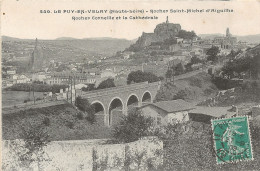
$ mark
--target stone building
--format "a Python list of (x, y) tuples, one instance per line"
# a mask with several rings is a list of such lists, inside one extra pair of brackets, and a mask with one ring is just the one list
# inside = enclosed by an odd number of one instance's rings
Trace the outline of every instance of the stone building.
[(48, 84), (52, 85), (53, 84), (69, 84), (71, 82), (71, 78), (73, 81), (73, 85), (75, 79), (75, 84), (80, 84), (78, 83), (87, 84), (95, 84), (97, 80), (97, 77), (101, 77), (99, 76), (95, 76), (79, 73), (61, 72), (60, 73), (56, 72), (58, 73), (53, 73), (50, 78), (47, 78), (45, 82)]
[(194, 106), (191, 104), (181, 99), (177, 99), (179, 100), (166, 101), (162, 101), (145, 105), (139, 108), (141, 110), (143, 115), (149, 117), (153, 118), (155, 126), (156, 125), (162, 125), (173, 124), (177, 122), (185, 122), (189, 120), (188, 112), (193, 109), (194, 109)]
[(216, 46), (218, 46), (223, 49), (233, 49), (234, 47), (237, 43), (237, 38), (232, 36), (232, 35), (229, 30), (229, 28), (227, 28), (226, 31), (226, 36), (224, 37), (215, 37), (213, 41), (213, 44)]

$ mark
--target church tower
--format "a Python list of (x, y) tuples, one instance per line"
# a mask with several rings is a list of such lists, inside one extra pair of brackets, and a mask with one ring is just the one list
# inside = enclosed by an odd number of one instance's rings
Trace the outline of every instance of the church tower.
[(226, 30), (226, 37), (231, 37), (231, 35), (228, 27)]

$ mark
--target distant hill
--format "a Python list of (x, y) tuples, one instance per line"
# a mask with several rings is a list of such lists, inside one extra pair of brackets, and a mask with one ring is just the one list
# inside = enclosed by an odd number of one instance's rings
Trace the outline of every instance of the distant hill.
[(214, 33), (212, 34), (199, 34), (198, 36), (202, 38), (203, 39), (214, 39), (214, 37), (221, 37), (225, 35), (223, 34), (218, 33)]
[(17, 38), (6, 36), (2, 36), (1, 39), (2, 37), (2, 41), (35, 41), (32, 39), (23, 39)]
[(245, 41), (249, 43), (260, 43), (260, 34), (255, 34), (257, 35), (253, 35), (241, 36), (237, 36), (239, 42), (240, 41)]
[[(121, 51), (128, 47), (133, 43), (131, 40), (123, 39), (111, 38), (107, 37), (99, 38), (90, 38), (78, 39), (70, 37), (62, 37), (52, 40), (43, 40), (39, 39), (39, 43), (40, 42), (44, 44), (52, 44), (50, 45), (54, 47), (56, 46), (60, 47), (65, 46), (63, 47), (69, 48), (80, 49), (86, 52), (94, 53), (103, 55), (108, 56), (114, 55), (117, 51)], [(19, 41), (23, 42), (24, 41), (29, 42), (33, 41), (34, 43), (35, 39), (22, 39), (11, 37), (6, 36), (2, 36), (2, 40), (3, 42), (8, 41)]]
[(104, 39), (98, 38), (100, 39), (91, 38), (87, 38), (89, 39), (81, 39), (61, 40), (46, 40), (46, 42), (53, 42), (51, 43), (56, 44), (59, 46), (69, 46), (75, 48), (82, 49), (80, 50), (88, 51), (93, 53), (102, 54), (108, 56), (114, 55), (117, 51), (121, 51), (130, 46), (133, 43), (129, 40), (124, 39), (120, 39), (108, 38)]
[[(260, 34), (255, 34), (257, 35), (250, 35), (242, 36), (238, 36), (234, 35), (236, 38), (237, 36), (238, 41), (245, 41), (249, 43), (260, 43)], [(197, 35), (203, 39), (214, 39), (214, 37), (218, 37), (225, 36), (224, 34), (216, 33), (212, 34), (203, 34)]]
[(56, 40), (76, 40), (76, 38), (68, 37), (60, 37), (58, 38), (54, 39)]

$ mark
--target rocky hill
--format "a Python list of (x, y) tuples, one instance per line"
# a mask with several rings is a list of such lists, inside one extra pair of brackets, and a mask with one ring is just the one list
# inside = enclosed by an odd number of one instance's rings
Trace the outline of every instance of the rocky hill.
[(145, 47), (150, 45), (155, 42), (162, 42), (166, 40), (171, 38), (176, 37), (181, 29), (181, 25), (179, 24), (169, 23), (168, 18), (167, 18), (166, 22), (161, 23), (156, 26), (153, 33), (147, 33), (143, 32), (141, 36), (137, 39), (136, 43), (130, 46), (127, 50), (131, 51), (135, 51), (137, 49)]

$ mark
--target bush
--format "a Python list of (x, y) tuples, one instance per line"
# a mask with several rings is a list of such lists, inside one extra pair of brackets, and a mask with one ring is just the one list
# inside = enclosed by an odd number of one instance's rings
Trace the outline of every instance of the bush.
[(201, 88), (202, 88), (202, 80), (201, 80), (197, 78), (193, 78), (192, 80), (191, 78), (190, 84), (191, 86), (195, 86)]
[(63, 88), (63, 90), (69, 86), (67, 85), (50, 85), (44, 84), (28, 83), (17, 83), (19, 84), (15, 84), (12, 86), (7, 88), (6, 90), (17, 91), (25, 91), (30, 92), (28, 91), (45, 92), (49, 92), (51, 91), (53, 93), (59, 93), (61, 88), (62, 90)]
[(29, 102), (30, 101), (32, 100), (28, 98), (29, 99), (25, 99), (24, 102), (25, 103)]
[(37, 100), (36, 101), (42, 100), (43, 99), (39, 97), (35, 99)]
[(134, 71), (129, 74), (127, 78), (127, 84), (136, 83), (138, 83), (148, 81), (149, 83), (154, 82), (160, 81), (160, 78), (153, 74), (154, 73), (147, 72), (143, 72), (139, 70), (138, 71)]
[(46, 126), (49, 126), (50, 124), (50, 119), (47, 117), (45, 117), (42, 123)]
[(83, 120), (84, 117), (82, 113), (80, 112), (78, 112), (76, 116), (79, 120)]
[(151, 134), (150, 130), (151, 126), (152, 128), (153, 122), (152, 118), (143, 116), (140, 110), (135, 109), (130, 111), (127, 116), (123, 116), (123, 117), (120, 123), (116, 126), (115, 127), (113, 131), (113, 136), (118, 142), (122, 143), (126, 143), (135, 141), (144, 136), (147, 136)]
[(40, 169), (39, 166), (39, 162), (48, 160), (49, 159), (45, 157), (43, 147), (44, 147), (50, 142), (48, 133), (47, 133), (41, 125), (33, 125), (35, 126), (30, 125), (30, 126), (26, 128), (22, 128), (22, 131), (21, 136), (23, 139), (25, 143), (24, 147), (27, 149), (22, 151), (24, 152), (18, 154), (18, 156), (23, 166), (24, 167), (29, 168), (30, 164), (34, 162), (38, 162), (38, 170)]
[(107, 79), (103, 81), (98, 85), (97, 89), (103, 89), (107, 88), (116, 87), (114, 81), (114, 79), (110, 78)]
[(214, 90), (208, 88), (204, 90), (204, 94), (207, 96), (212, 94), (214, 91)]
[(82, 89), (80, 90), (85, 91), (91, 91), (95, 90), (95, 84), (91, 84), (87, 85), (87, 87), (82, 87)]
[(88, 100), (83, 98), (79, 96), (76, 98), (75, 105), (80, 111), (88, 113), (87, 114), (87, 118), (86, 118), (90, 123), (94, 123), (95, 121), (95, 111), (94, 106), (91, 105)]
[(66, 126), (70, 128), (71, 129), (73, 129), (75, 124), (71, 121), (67, 121)]
[(184, 91), (186, 90), (181, 90), (175, 95), (174, 95), (172, 100), (183, 99), (184, 101), (187, 96), (188, 96), (186, 92)]

